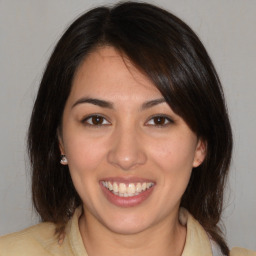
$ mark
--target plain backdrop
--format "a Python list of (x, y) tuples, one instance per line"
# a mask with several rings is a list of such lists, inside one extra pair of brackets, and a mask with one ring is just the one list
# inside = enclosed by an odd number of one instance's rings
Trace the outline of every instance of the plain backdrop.
[[(80, 14), (87, 10), (100, 4), (113, 3), (118, 1), (72, 0), (0, 0), (0, 115), (1, 119), (0, 150), (0, 235), (19, 230), (37, 222), (38, 220), (31, 207), (29, 168), (26, 152), (26, 136), (31, 110), (43, 70), (55, 44), (66, 27)], [(255, 165), (256, 153), (256, 119), (255, 115), (256, 103), (256, 1), (251, 0), (160, 0), (147, 2), (156, 4), (169, 10), (188, 23), (199, 36), (206, 47), (214, 63), (222, 81), (230, 114), (234, 135), (234, 151), (230, 177), (228, 182), (223, 220), (226, 226), (226, 234), (230, 247), (237, 246), (245, 247), (256, 251), (256, 169)]]

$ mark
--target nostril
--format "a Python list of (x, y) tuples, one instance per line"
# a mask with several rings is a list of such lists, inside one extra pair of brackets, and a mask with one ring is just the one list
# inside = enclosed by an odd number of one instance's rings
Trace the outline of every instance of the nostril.
[(114, 165), (123, 170), (129, 170), (134, 168), (139, 165), (143, 165), (146, 161), (146, 155), (145, 153), (141, 151), (139, 152), (137, 151), (132, 153), (130, 152), (122, 152), (113, 150), (108, 153), (108, 162), (113, 165)]
[(111, 143), (107, 157), (109, 163), (123, 170), (128, 170), (132, 169), (138, 165), (141, 165), (145, 163), (147, 158), (146, 155), (146, 150), (140, 138), (135, 126), (130, 124), (130, 127), (126, 121), (126, 125), (123, 124), (118, 127), (113, 134), (112, 138)]

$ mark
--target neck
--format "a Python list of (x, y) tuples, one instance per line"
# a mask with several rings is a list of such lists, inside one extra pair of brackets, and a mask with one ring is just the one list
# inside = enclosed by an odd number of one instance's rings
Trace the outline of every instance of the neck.
[(95, 218), (89, 214), (84, 213), (80, 218), (79, 223), (80, 232), (87, 252), (89, 256), (103, 255), (108, 256), (112, 256), (116, 255), (127, 256), (129, 255), (138, 256), (144, 255), (151, 256), (159, 255), (164, 256), (181, 256), (185, 243), (186, 237), (186, 228), (179, 223), (178, 218), (178, 212), (174, 218), (168, 218), (158, 223), (154, 226), (135, 234), (128, 234), (130, 235), (114, 233), (99, 222)]

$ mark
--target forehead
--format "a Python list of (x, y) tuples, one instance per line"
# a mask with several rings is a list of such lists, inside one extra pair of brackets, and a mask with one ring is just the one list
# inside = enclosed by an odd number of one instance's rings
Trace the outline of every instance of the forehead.
[(129, 58), (119, 52), (115, 48), (108, 46), (98, 48), (89, 54), (81, 64), (76, 73), (73, 82), (71, 93), (70, 97), (76, 97), (82, 94), (86, 94), (86, 96), (95, 96), (95, 95), (107, 97), (115, 97), (121, 94), (123, 98), (128, 97), (140, 97), (138, 96), (151, 97), (162, 96), (161, 94), (148, 77), (138, 70), (129, 59)]

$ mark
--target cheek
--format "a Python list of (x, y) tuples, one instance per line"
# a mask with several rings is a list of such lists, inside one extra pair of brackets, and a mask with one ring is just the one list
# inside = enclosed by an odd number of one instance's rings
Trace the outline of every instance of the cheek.
[(149, 147), (149, 153), (152, 159), (166, 171), (171, 170), (180, 172), (183, 170), (191, 170), (193, 163), (195, 155), (195, 144), (194, 140), (189, 140), (185, 138), (185, 139), (181, 137), (173, 136), (173, 138), (169, 138), (155, 142), (153, 146)]
[(176, 201), (180, 199), (185, 191), (190, 178), (193, 167), (193, 162), (195, 154), (196, 140), (192, 139), (184, 139), (184, 137), (173, 136), (172, 138), (163, 140), (155, 144), (155, 147), (151, 147), (150, 150), (151, 159), (152, 159), (159, 172), (159, 178), (158, 182), (168, 195), (168, 197), (173, 197), (173, 201)]
[(96, 196), (98, 192), (98, 187), (94, 185), (98, 182), (98, 177), (100, 174), (99, 170), (99, 166), (103, 161), (105, 153), (104, 151), (104, 147), (96, 141), (89, 138), (86, 138), (77, 134), (77, 136), (67, 136), (65, 142), (66, 142), (65, 147), (66, 154), (71, 177), (74, 185), (82, 201), (89, 205), (92, 203), (92, 193)]
[(103, 160), (105, 153), (106, 148), (101, 140), (93, 139), (87, 136), (82, 136), (77, 133), (76, 135), (68, 136), (66, 137), (65, 152), (68, 160), (69, 168), (71, 173), (76, 172), (82, 176), (91, 174)]
[(194, 152), (194, 144), (181, 142), (178, 138), (177, 140), (173, 139), (174, 140), (166, 140), (158, 144), (154, 149), (154, 152), (151, 147), (151, 154), (154, 164), (159, 172), (158, 179), (158, 184), (162, 194), (163, 195), (161, 199), (159, 199), (159, 205), (165, 205), (166, 209), (164, 210), (168, 213), (175, 205), (179, 205), (181, 199), (186, 189), (190, 179), (193, 166)]

